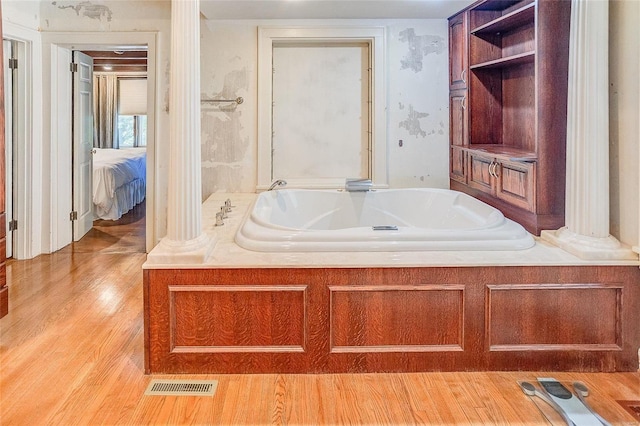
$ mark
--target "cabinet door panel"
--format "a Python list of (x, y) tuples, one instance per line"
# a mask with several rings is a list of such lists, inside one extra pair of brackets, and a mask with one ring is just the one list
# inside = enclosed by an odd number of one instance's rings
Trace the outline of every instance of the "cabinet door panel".
[(450, 68), (450, 90), (467, 88), (466, 78), (468, 78), (468, 37), (468, 12), (464, 12), (450, 19), (449, 24)]
[(451, 147), (450, 160), (450, 178), (465, 184), (467, 183), (466, 172), (466, 164), (465, 158), (466, 154), (464, 150), (455, 147)]
[(496, 191), (496, 196), (517, 206), (533, 212), (535, 212), (535, 165), (532, 163), (517, 163), (501, 162), (497, 168)]
[(450, 93), (450, 137), (451, 145), (458, 146), (466, 146), (468, 143), (468, 118), (466, 105), (467, 101), (467, 90), (461, 90)]
[(493, 162), (493, 158), (475, 155), (470, 153), (468, 156), (468, 185), (473, 188), (490, 193), (494, 193), (493, 184), (493, 179), (490, 173), (490, 168)]

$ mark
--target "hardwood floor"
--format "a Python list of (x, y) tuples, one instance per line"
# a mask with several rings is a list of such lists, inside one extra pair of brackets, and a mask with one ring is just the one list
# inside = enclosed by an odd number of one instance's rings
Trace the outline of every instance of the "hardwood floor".
[[(7, 274), (10, 290), (10, 312), (0, 323), (0, 425), (53, 425), (242, 424), (247, 425), (382, 424), (473, 424), (562, 425), (561, 418), (539, 401), (543, 414), (517, 386), (517, 381), (552, 376), (564, 382), (583, 381), (590, 389), (589, 404), (614, 425), (640, 424), (616, 400), (640, 400), (640, 373), (594, 374), (559, 372), (516, 372), (306, 375), (232, 375), (144, 376), (143, 371), (142, 266), (146, 254), (134, 251), (128, 243), (116, 251), (117, 241), (104, 242), (92, 235), (89, 242), (84, 240), (56, 253), (25, 261), (8, 261)], [(218, 387), (214, 397), (174, 396), (145, 396), (144, 391), (152, 378), (218, 379)]]
[(87, 252), (114, 253), (134, 252), (139, 253), (145, 253), (145, 202), (143, 201), (117, 221), (107, 220), (98, 220), (94, 221), (93, 227), (80, 241), (76, 242), (71, 245), (64, 248), (63, 251), (70, 250), (75, 253)]

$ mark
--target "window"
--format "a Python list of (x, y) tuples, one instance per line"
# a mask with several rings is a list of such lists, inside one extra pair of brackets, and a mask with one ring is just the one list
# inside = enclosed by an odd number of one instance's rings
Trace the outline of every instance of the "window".
[(147, 115), (118, 115), (118, 134), (119, 146), (122, 148), (146, 146), (147, 122)]
[(118, 121), (117, 125), (119, 146), (124, 148), (129, 147), (133, 147), (146, 146), (147, 124), (146, 108), (147, 104), (147, 82), (146, 78), (119, 78), (118, 83), (118, 99), (119, 103), (118, 112)]

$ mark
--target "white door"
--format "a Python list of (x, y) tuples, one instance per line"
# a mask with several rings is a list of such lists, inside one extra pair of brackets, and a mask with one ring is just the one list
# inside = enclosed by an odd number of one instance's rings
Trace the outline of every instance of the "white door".
[(5, 191), (6, 227), (6, 257), (9, 258), (13, 256), (13, 232), (10, 226), (14, 218), (13, 213), (13, 120), (13, 71), (9, 65), (9, 61), (12, 57), (12, 42), (9, 40), (3, 40), (3, 51), (4, 55), (3, 62), (4, 75), (5, 113)]
[(317, 182), (339, 181), (343, 184), (345, 178), (370, 178), (369, 122), (369, 46), (365, 43), (284, 43), (273, 46), (273, 66), (272, 179), (283, 178), (292, 181), (313, 180)]
[(93, 59), (82, 52), (73, 51), (73, 63), (77, 65), (77, 69), (73, 73), (73, 155), (72, 167), (73, 211), (74, 216), (73, 229), (73, 240), (78, 241), (93, 227), (92, 178), (93, 121), (92, 109), (93, 105), (93, 94), (92, 81)]

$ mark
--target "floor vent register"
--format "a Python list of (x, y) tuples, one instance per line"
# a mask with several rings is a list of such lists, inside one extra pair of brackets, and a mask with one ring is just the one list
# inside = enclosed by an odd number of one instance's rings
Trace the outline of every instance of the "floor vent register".
[(214, 380), (205, 381), (197, 380), (161, 380), (153, 379), (150, 383), (145, 392), (145, 395), (168, 396), (214, 396), (218, 382)]

